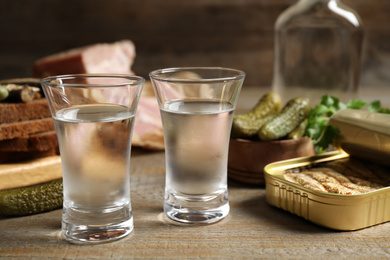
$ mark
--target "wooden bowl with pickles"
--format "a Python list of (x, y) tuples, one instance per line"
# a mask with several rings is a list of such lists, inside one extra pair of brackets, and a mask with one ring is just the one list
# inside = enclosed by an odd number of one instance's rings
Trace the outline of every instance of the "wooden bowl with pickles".
[(310, 109), (309, 99), (305, 98), (294, 98), (290, 100), (282, 108), (282, 101), (280, 96), (274, 92), (270, 92), (263, 95), (254, 108), (247, 113), (234, 116), (233, 120), (231, 137), (230, 141), (228, 163), (228, 177), (234, 180), (249, 184), (258, 185), (264, 185), (265, 181), (263, 171), (264, 167), (269, 163), (282, 160), (306, 156), (311, 156), (315, 154), (312, 139), (308, 137), (304, 137), (304, 133), (307, 123), (307, 119)]

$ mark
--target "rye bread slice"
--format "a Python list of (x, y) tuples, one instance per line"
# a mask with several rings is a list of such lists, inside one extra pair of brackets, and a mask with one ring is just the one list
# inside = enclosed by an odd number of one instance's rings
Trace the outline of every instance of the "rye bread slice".
[(31, 102), (25, 103), (0, 103), (0, 124), (4, 124), (8, 123), (19, 122), (36, 119), (41, 119), (51, 117), (51, 115), (47, 100), (43, 98), (44, 99), (38, 99)]
[(0, 124), (0, 141), (5, 140), (17, 138), (27, 138), (30, 134), (55, 130), (53, 119), (51, 118), (38, 119), (12, 123)]
[(0, 141), (0, 151), (23, 151), (27, 152), (28, 151), (46, 151), (50, 149), (58, 148), (58, 143), (56, 133), (53, 129), (53, 131), (41, 132), (42, 133), (32, 134), (25, 138), (18, 138), (7, 140)]

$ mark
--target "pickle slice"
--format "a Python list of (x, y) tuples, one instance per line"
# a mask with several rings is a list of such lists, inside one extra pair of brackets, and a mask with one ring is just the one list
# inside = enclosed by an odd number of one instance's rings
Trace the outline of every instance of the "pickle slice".
[(0, 191), (0, 215), (7, 216), (18, 216), (29, 215), (39, 213), (56, 209), (62, 207), (63, 199), (63, 193), (62, 178), (53, 181), (38, 185), (31, 186)]

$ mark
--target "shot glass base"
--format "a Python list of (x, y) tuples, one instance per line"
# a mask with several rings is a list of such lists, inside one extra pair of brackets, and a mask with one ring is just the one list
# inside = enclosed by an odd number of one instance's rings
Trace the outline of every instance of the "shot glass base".
[[(227, 199), (227, 192), (214, 196), (205, 196), (203, 200), (202, 197), (190, 197), (176, 196), (173, 194), (168, 194), (167, 198), (164, 204), (164, 211), (167, 216), (171, 219), (180, 222), (184, 223), (203, 224), (209, 224), (217, 222), (221, 220), (226, 217), (229, 212), (230, 208), (229, 203)], [(214, 197), (211, 200), (210, 197)]]
[(133, 228), (133, 218), (130, 210), (127, 206), (113, 212), (89, 213), (81, 212), (68, 208), (64, 208), (63, 212), (62, 231), (67, 241), (76, 244), (93, 244), (111, 242), (123, 238), (132, 232)]
[(100, 228), (93, 227), (93, 228), (86, 226), (71, 226), (67, 223), (63, 223), (65, 239), (70, 242), (76, 244), (89, 244), (104, 243), (120, 239), (130, 234), (133, 229), (133, 226), (129, 227), (128, 225), (120, 226), (111, 226)]

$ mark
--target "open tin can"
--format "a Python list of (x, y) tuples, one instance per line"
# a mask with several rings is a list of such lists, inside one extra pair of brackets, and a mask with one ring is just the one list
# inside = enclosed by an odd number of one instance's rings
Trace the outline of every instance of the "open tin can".
[(274, 206), (285, 210), (308, 220), (319, 225), (329, 228), (339, 230), (355, 230), (390, 221), (390, 187), (388, 187), (365, 193), (354, 195), (343, 195), (317, 191), (286, 180), (284, 176), (285, 171), (291, 169), (298, 169), (304, 167), (310, 167), (322, 163), (348, 158), (350, 155), (342, 151), (336, 151), (320, 155), (287, 160), (277, 162), (269, 164), (264, 168), (266, 185), (266, 198), (268, 203)]
[[(390, 115), (370, 112), (359, 110), (344, 109), (337, 112), (330, 119), (329, 124), (338, 128), (339, 136), (335, 142), (336, 151), (330, 152), (324, 154), (281, 161), (269, 164), (264, 168), (266, 185), (266, 198), (268, 203), (302, 217), (314, 223), (337, 230), (355, 230), (390, 221)], [(329, 165), (343, 170), (346, 165), (341, 164), (349, 162), (350, 173), (363, 173), (360, 183), (366, 182), (376, 178), (372, 184), (379, 180), (381, 185), (367, 191), (345, 195), (315, 190), (301, 185), (289, 178), (288, 173), (304, 173), (306, 168), (314, 176), (317, 167)], [(343, 180), (351, 181), (353, 175)], [(339, 182), (340, 186), (351, 183)]]

